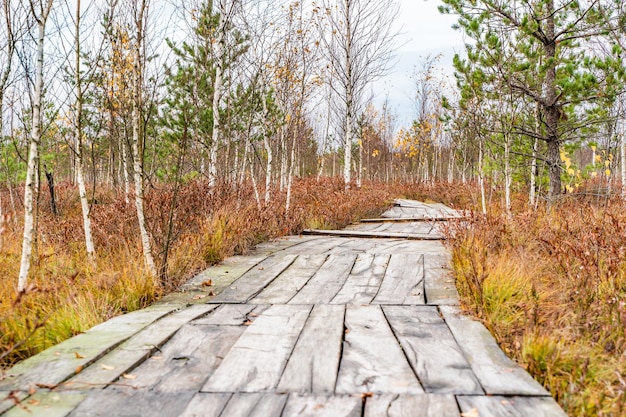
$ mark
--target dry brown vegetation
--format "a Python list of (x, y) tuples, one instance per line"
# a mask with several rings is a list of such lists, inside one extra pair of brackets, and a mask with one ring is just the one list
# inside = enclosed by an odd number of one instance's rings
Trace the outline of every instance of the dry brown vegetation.
[[(0, 365), (6, 367), (116, 315), (146, 306), (208, 266), (234, 254), (242, 254), (252, 249), (257, 243), (281, 236), (300, 233), (304, 228), (340, 228), (362, 217), (379, 215), (395, 197), (434, 199), (452, 204), (462, 204), (468, 193), (458, 186), (442, 185), (431, 187), (418, 184), (382, 184), (366, 183), (362, 188), (346, 190), (342, 178), (325, 178), (318, 182), (313, 179), (296, 180), (293, 187), (293, 198), (290, 213), (285, 213), (285, 195), (277, 192), (273, 201), (259, 209), (251, 187), (235, 188), (225, 185), (210, 189), (204, 181), (189, 182), (177, 193), (166, 273), (157, 279), (150, 276), (144, 267), (138, 235), (134, 205), (125, 203), (124, 194), (110, 189), (99, 189), (93, 201), (92, 218), (97, 254), (96, 265), (89, 264), (84, 248), (80, 208), (76, 190), (68, 182), (57, 186), (59, 217), (52, 217), (46, 195), (42, 194), (39, 205), (39, 230), (29, 290), (21, 296), (16, 296), (16, 280), (19, 268), (22, 229), (19, 213), (5, 223), (0, 250), (0, 342)], [(147, 215), (157, 261), (163, 265), (168, 231), (169, 209), (176, 193), (173, 189), (154, 187), (147, 195)]]
[(549, 210), (541, 209), (535, 212), (520, 212), (509, 217), (493, 213), (486, 216), (477, 215), (467, 224), (457, 228), (453, 242), (453, 267), (465, 307), (484, 321), (503, 348), (541, 382), (553, 395), (571, 416), (624, 416), (626, 410), (626, 203), (618, 199), (593, 199), (573, 196), (567, 198)]

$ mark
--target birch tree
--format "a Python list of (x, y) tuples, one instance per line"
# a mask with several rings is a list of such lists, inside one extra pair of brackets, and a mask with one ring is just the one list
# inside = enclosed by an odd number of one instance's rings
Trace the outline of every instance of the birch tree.
[(132, 89), (132, 138), (133, 168), (135, 187), (135, 202), (144, 258), (146, 266), (152, 275), (156, 277), (157, 271), (153, 255), (150, 237), (147, 229), (144, 209), (143, 160), (141, 149), (143, 145), (143, 89), (145, 74), (145, 24), (148, 16), (149, 0), (134, 0), (133, 5), (133, 20), (135, 35), (133, 47), (134, 51), (133, 57), (134, 59)]
[(79, 191), (83, 221), (84, 235), (87, 255), (92, 263), (95, 261), (95, 247), (92, 234), (90, 208), (86, 191), (84, 168), (83, 117), (83, 83), (81, 71), (81, 36), (80, 32), (81, 28), (81, 0), (76, 0), (75, 27), (75, 71), (74, 75), (75, 91), (75, 112), (74, 131), (76, 143), (76, 175)]
[(39, 158), (39, 145), (42, 134), (42, 125), (41, 121), (44, 84), (43, 76), (44, 58), (44, 48), (46, 36), (46, 25), (53, 6), (53, 0), (40, 1), (30, 0), (29, 5), (32, 16), (36, 23), (36, 59), (34, 87), (32, 110), (32, 123), (29, 144), (27, 170), (24, 194), (24, 227), (21, 258), (17, 289), (20, 293), (26, 290), (31, 263), (33, 240), (35, 232), (34, 214), (33, 210), (37, 170)]
[(398, 33), (394, 31), (393, 24), (399, 12), (399, 5), (397, 1), (342, 0), (323, 0), (319, 3), (324, 11), (325, 34), (321, 37), (325, 48), (326, 58), (331, 69), (331, 73), (335, 78), (330, 86), (341, 102), (341, 113), (340, 117), (343, 122), (343, 131), (344, 163), (343, 176), (347, 188), (351, 180), (352, 152), (352, 145), (355, 139), (357, 119), (365, 104), (365, 94), (368, 86), (387, 72), (394, 52), (395, 41)]

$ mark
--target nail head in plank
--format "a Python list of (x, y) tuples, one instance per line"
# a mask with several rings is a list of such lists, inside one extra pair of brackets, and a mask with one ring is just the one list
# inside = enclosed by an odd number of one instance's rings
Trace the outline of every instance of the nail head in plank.
[(384, 306), (383, 310), (410, 363), (427, 393), (448, 394), (483, 394), (482, 388), (452, 334), (434, 306)]
[(384, 394), (382, 395), (376, 395), (366, 399), (365, 406), (364, 417), (460, 417), (457, 404), (454, 395), (448, 395), (429, 394), (407, 395)]
[(277, 388), (277, 392), (289, 392), (323, 394), (333, 393), (335, 387), (341, 352), (341, 347), (344, 328), (343, 324), (345, 311), (343, 306), (317, 305), (313, 309), (298, 340), (285, 369)]
[(210, 301), (212, 303), (244, 303), (261, 291), (266, 286), (292, 264), (297, 255), (290, 254), (282, 255), (273, 255), (268, 257), (249, 270)]
[(503, 353), (490, 333), (481, 323), (463, 315), (457, 307), (449, 306), (441, 306), (440, 309), (446, 322), (464, 353), (474, 372), (487, 394), (492, 395), (528, 395), (549, 396), (548, 392), (524, 370), (516, 364)]
[(289, 304), (322, 304), (329, 303), (341, 289), (345, 282), (353, 266), (357, 256), (356, 254), (331, 254), (313, 277), (309, 281), (289, 302)]
[(402, 394), (406, 393), (415, 394), (424, 392), (410, 366), (398, 342), (394, 336), (379, 306), (347, 306), (345, 320), (346, 332), (336, 389), (336, 393), (343, 394), (368, 393), (393, 393)]
[(378, 293), (371, 304), (424, 304), (423, 269), (422, 255), (414, 254), (392, 254)]
[(203, 392), (256, 392), (274, 389), (278, 383), (288, 359), (300, 334), (310, 312), (312, 306), (294, 305), (274, 305), (267, 310), (252, 323), (234, 345), (217, 369), (202, 388)]
[(553, 398), (549, 397), (513, 397), (491, 396), (458, 396), (457, 399), (462, 412), (469, 414), (474, 410), (477, 416), (484, 417), (526, 417), (530, 416), (535, 417), (567, 417), (567, 415), (559, 406)]
[(362, 403), (361, 399), (356, 396), (315, 396), (295, 394), (290, 394), (285, 408), (281, 417), (361, 417)]

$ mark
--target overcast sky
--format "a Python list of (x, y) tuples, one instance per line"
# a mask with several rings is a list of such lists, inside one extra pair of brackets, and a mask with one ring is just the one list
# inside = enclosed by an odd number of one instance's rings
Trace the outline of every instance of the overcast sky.
[(377, 103), (382, 103), (387, 95), (393, 109), (398, 116), (398, 127), (408, 124), (414, 117), (414, 109), (410, 96), (414, 87), (410, 78), (421, 57), (432, 55), (443, 54), (440, 65), (445, 73), (452, 76), (452, 59), (455, 53), (464, 53), (462, 33), (454, 30), (450, 27), (456, 22), (456, 16), (444, 15), (440, 14), (437, 8), (441, 4), (440, 0), (400, 0), (401, 7), (398, 24), (402, 32), (398, 39), (400, 46), (398, 51), (395, 65), (389, 75), (375, 84), (374, 89)]

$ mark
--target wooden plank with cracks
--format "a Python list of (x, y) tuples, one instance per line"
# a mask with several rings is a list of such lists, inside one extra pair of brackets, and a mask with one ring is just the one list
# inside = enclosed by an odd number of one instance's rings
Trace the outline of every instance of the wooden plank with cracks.
[(408, 362), (398, 342), (392, 332), (379, 306), (347, 306), (345, 320), (346, 332), (336, 389), (337, 394), (375, 393), (417, 394), (424, 392)]
[(244, 303), (257, 294), (293, 263), (297, 256), (293, 254), (281, 255), (273, 255), (268, 257), (249, 270), (209, 302), (214, 303)]
[(331, 254), (313, 277), (308, 282), (289, 302), (289, 304), (322, 304), (329, 303), (332, 299), (340, 290), (344, 284), (353, 266), (357, 256), (356, 254)]
[(268, 286), (249, 302), (255, 304), (282, 304), (286, 303), (295, 296), (298, 292), (320, 268), (326, 260), (327, 255), (321, 254), (317, 255), (299, 255), (292, 265), (279, 276)]
[(421, 383), (427, 393), (446, 394), (484, 394), (481, 386), (452, 334), (435, 306), (383, 306), (383, 311)]
[(276, 387), (289, 357), (309, 315), (312, 306), (294, 305), (274, 305), (268, 309), (249, 326), (246, 331), (237, 341), (216, 370), (202, 388), (202, 392), (260, 392), (272, 390)]
[(64, 384), (64, 388), (79, 389), (89, 389), (99, 385), (103, 386), (116, 380), (142, 362), (153, 352), (159, 348), (177, 331), (185, 324), (198, 317), (208, 313), (218, 306), (204, 305), (193, 305), (169, 315), (145, 328), (112, 351), (79, 373)]
[(567, 417), (567, 415), (559, 406), (553, 398), (549, 397), (513, 397), (491, 396), (458, 396), (457, 400), (464, 415), (474, 415), (482, 417), (526, 417), (530, 416), (535, 417)]
[(328, 236), (332, 236), (360, 238), (369, 238), (373, 239), (380, 238), (397, 239), (420, 240), (442, 240), (445, 238), (441, 235), (436, 233), (427, 234), (421, 233), (402, 233), (367, 231), (362, 232), (354, 230), (328, 230), (306, 229), (303, 234)]
[(88, 331), (50, 348), (43, 352), (24, 361), (7, 371), (5, 376), (0, 382), (0, 390), (20, 390), (27, 391), (36, 384), (52, 386), (65, 381), (76, 374), (76, 370), (84, 369), (114, 348), (153, 322), (181, 307), (180, 305), (155, 305), (155, 306), (116, 317), (93, 328)]
[(485, 391), (489, 395), (522, 395), (549, 396), (548, 392), (524, 370), (507, 357), (497, 344), (495, 340), (486, 328), (479, 322), (463, 314), (457, 307), (449, 306), (441, 306), (440, 309), (446, 322), (449, 327)]
[(427, 394), (409, 395), (384, 394), (382, 395), (375, 395), (370, 398), (367, 398), (365, 404), (364, 417), (461, 417), (454, 395), (448, 395)]
[(389, 261), (387, 269), (379, 290), (371, 304), (424, 304), (423, 269), (422, 255), (412, 254), (392, 254)]
[(341, 289), (331, 301), (330, 304), (370, 304), (378, 292), (389, 263), (390, 255), (359, 254), (351, 271), (346, 281)]
[(297, 342), (277, 387), (277, 392), (289, 392), (323, 394), (329, 394), (333, 392), (336, 384), (337, 375), (341, 353), (341, 347), (344, 328), (344, 306), (316, 305), (313, 309)]
[(361, 397), (355, 396), (317, 396), (294, 394), (290, 394), (285, 408), (281, 417), (361, 417), (362, 405)]

